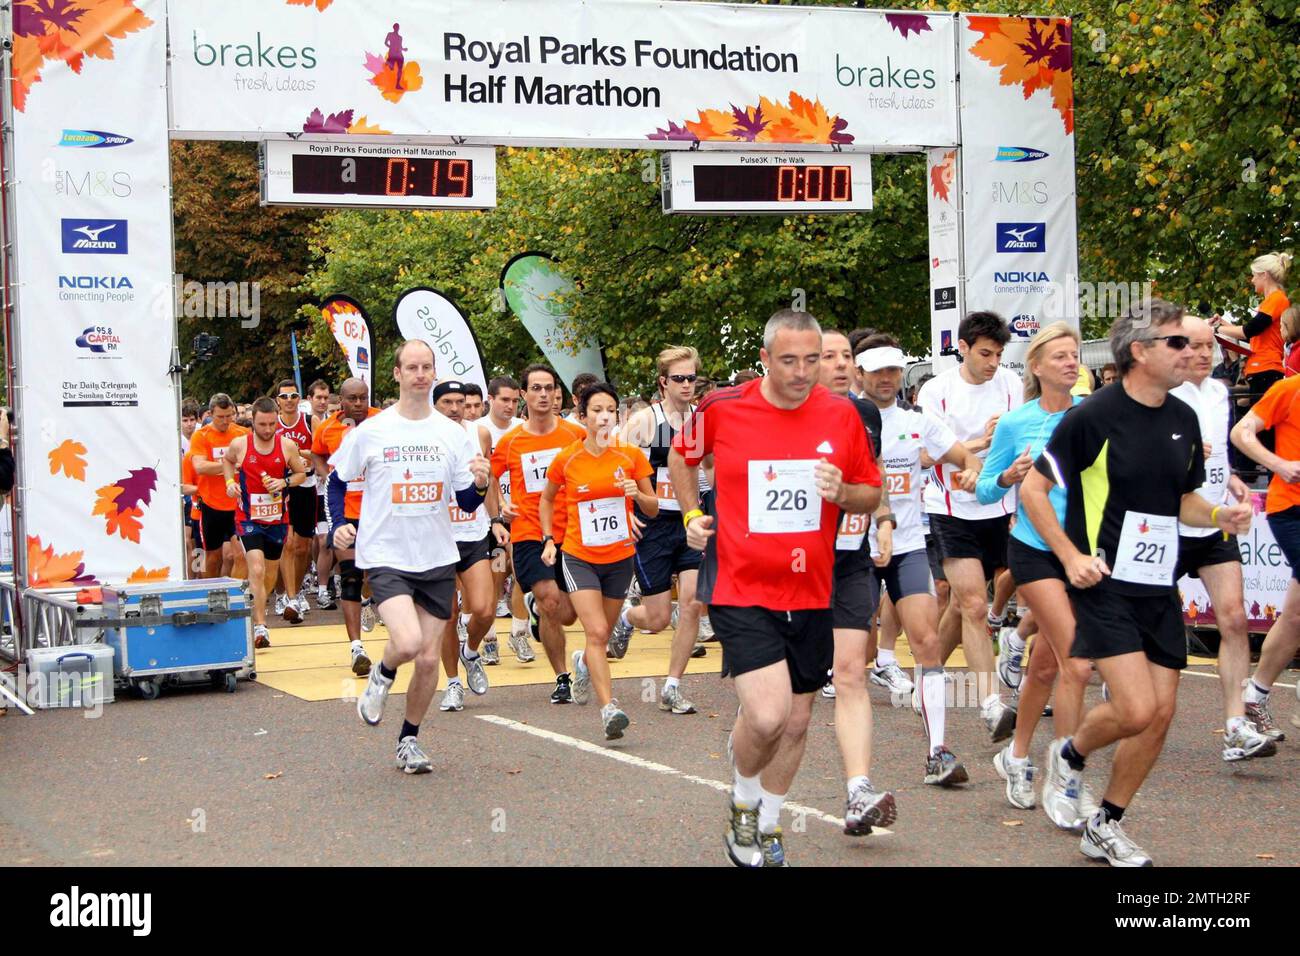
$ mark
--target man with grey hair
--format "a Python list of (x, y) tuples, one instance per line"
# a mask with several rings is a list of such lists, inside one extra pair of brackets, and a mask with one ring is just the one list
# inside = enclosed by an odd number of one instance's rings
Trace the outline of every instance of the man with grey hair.
[[(1114, 323), (1109, 337), (1120, 380), (1067, 412), (1020, 488), (1027, 517), (1066, 569), (1077, 624), (1071, 656), (1093, 660), (1110, 690), (1110, 699), (1090, 711), (1071, 738), (1054, 741), (1049, 749), (1043, 803), (1070, 807), (1083, 832), (1079, 848), (1086, 856), (1123, 867), (1151, 867), (1150, 856), (1126, 836), (1119, 823), (1161, 752), (1174, 712), (1180, 671), (1187, 665), (1186, 643), (1175, 581), (1179, 525), (1216, 528), (1225, 533), (1245, 533), (1251, 522), (1249, 504), (1214, 505), (1196, 492), (1206, 481), (1203, 446), (1197, 416), (1185, 403), (1167, 397), (1189, 375), (1190, 341), (1182, 326), (1182, 309), (1157, 298), (1144, 301)], [(1111, 773), (1099, 810), (1086, 820), (1078, 810), (1085, 760), (1095, 752), (1118, 741)], [(1067, 491), (1065, 527), (1058, 521), (1048, 496), (1054, 483)]]
[[(785, 310), (768, 320), (760, 357), (768, 372), (763, 378), (708, 395), (673, 439), (667, 467), (680, 504), (689, 547), (706, 553), (698, 576), (698, 597), (706, 603), (723, 653), (723, 674), (733, 676), (741, 705), (729, 744), (735, 778), (724, 845), (732, 862), (741, 867), (786, 866), (779, 812), (803, 756), (814, 693), (822, 687), (834, 657), (831, 593), (836, 534), (841, 512), (864, 514), (874, 511), (881, 497), (881, 479), (867, 433), (854, 406), (818, 383), (823, 341), (819, 325), (810, 314)], [(698, 468), (710, 453), (714, 462), (714, 490), (707, 515), (699, 506)]]

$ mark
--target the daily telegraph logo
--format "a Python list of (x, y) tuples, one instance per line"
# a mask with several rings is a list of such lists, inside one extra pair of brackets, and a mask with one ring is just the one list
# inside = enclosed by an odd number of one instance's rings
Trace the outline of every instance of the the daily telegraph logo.
[(1042, 253), (1046, 252), (1045, 233), (1045, 222), (1000, 222), (996, 224), (997, 253)]
[(63, 218), (62, 222), (62, 252), (70, 254), (96, 254), (123, 255), (128, 252), (128, 220), (112, 219), (73, 219)]
[(76, 339), (76, 346), (96, 354), (104, 354), (118, 351), (122, 344), (122, 338), (109, 326), (96, 325), (85, 329), (83, 333)]
[(55, 145), (62, 147), (85, 148), (107, 148), (123, 146), (133, 142), (132, 138), (116, 133), (94, 130), (64, 129), (59, 142)]
[(1028, 147), (1010, 146), (999, 146), (995, 158), (995, 162), (1030, 162), (1047, 158), (1050, 154), (1042, 150)]

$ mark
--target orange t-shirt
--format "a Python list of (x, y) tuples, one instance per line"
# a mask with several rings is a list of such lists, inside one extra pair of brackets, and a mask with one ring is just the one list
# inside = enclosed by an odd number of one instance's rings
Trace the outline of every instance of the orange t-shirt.
[[(197, 485), (197, 473), (190, 455), (188, 453), (182, 457), (182, 466), (181, 471), (183, 484)], [(191, 498), (191, 506), (189, 515), (191, 519), (197, 520), (202, 516), (199, 507), (199, 496), (196, 492)]]
[[(1300, 375), (1284, 379), (1274, 384), (1250, 411), (1261, 420), (1265, 429), (1272, 429), (1274, 433), (1275, 453), (1280, 457), (1289, 461), (1300, 460), (1300, 406), (1295, 405), (1300, 390)], [(1274, 514), (1300, 504), (1300, 486), (1287, 483), (1275, 474), (1271, 479), (1267, 494), (1266, 513)]]
[(630, 535), (631, 502), (619, 484), (620, 478), (627, 477), (638, 480), (655, 474), (643, 452), (637, 447), (624, 444), (611, 445), (596, 456), (586, 449), (584, 439), (562, 450), (548, 469), (547, 478), (562, 489), (565, 501), (567, 534), (563, 543), (563, 551), (575, 558), (595, 564), (611, 563), (633, 557), (635, 547)]
[[(492, 474), (499, 479), (508, 469), (511, 482), (511, 499), (516, 515), (510, 525), (512, 542), (541, 541), (543, 534), (540, 523), (540, 499), (547, 480), (547, 470), (560, 452), (576, 441), (586, 440), (586, 428), (557, 418), (555, 428), (543, 436), (527, 431), (527, 423), (517, 426), (502, 436), (493, 453), (491, 461)], [(567, 516), (563, 492), (556, 498), (553, 533), (557, 545), (563, 541)]]
[(1282, 314), (1290, 305), (1286, 294), (1279, 289), (1272, 292), (1261, 302), (1257, 310), (1271, 316), (1273, 321), (1267, 329), (1248, 341), (1253, 353), (1246, 361), (1244, 372), (1247, 376), (1263, 372), (1274, 372), (1281, 373), (1285, 371), (1280, 319)]
[[(189, 455), (205, 461), (220, 462), (234, 439), (249, 433), (247, 428), (231, 423), (225, 432), (218, 431), (210, 424), (196, 430), (191, 439)], [(237, 501), (226, 494), (224, 474), (206, 475), (196, 471), (198, 496), (206, 506), (213, 510), (234, 512)]]
[[(342, 424), (344, 414), (340, 411), (322, 421), (314, 430), (311, 448), (311, 452), (326, 460), (337, 450), (349, 429)], [(356, 521), (360, 519), (364, 481), (364, 477), (349, 483), (349, 489), (345, 494), (345, 519)], [(366, 418), (370, 418), (380, 413), (381, 409), (369, 407)], [(355, 484), (357, 489), (351, 488)]]

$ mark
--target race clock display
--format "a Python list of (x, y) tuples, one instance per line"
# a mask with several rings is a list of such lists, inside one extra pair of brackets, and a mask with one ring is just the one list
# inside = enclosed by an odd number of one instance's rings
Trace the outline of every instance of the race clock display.
[(871, 209), (871, 187), (870, 154), (804, 153), (759, 154), (749, 153), (691, 153), (667, 153), (663, 158), (663, 206), (666, 213), (716, 214), (739, 213), (844, 213)]

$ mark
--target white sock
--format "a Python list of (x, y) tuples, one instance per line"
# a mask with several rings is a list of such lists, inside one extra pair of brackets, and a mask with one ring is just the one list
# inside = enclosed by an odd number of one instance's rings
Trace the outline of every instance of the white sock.
[(459, 685), (461, 682), (459, 676), (450, 677), (447, 682), (447, 687), (449, 688), (453, 685)]
[(585, 649), (578, 659), (577, 664), (575, 669), (579, 672), (585, 674), (587, 670), (585, 658)]
[(865, 775), (858, 775), (851, 778), (847, 781), (847, 788), (849, 797), (852, 798), (854, 791), (863, 786), (870, 788), (870, 783), (869, 778)]
[(995, 693), (990, 695), (984, 699), (981, 705), (981, 711), (984, 713), (988, 713), (996, 704), (1000, 703), (1000, 695)]
[(527, 629), (528, 623), (527, 619), (523, 619), (511, 616), (511, 633), (524, 633)]
[(360, 647), (364, 648), (363, 642), (359, 639), (351, 641), (351, 647)]
[(664, 690), (667, 691), (679, 687), (679, 678), (667, 677), (664, 683)]
[(1267, 700), (1271, 691), (1271, 685), (1266, 688), (1259, 685), (1255, 679), (1251, 678), (1247, 682), (1242, 694), (1242, 700), (1246, 703), (1259, 703)]
[(944, 742), (945, 720), (945, 683), (941, 669), (936, 668), (931, 671), (923, 671), (921, 678), (922, 715), (926, 725), (932, 755)]
[(773, 833), (778, 828), (780, 821), (780, 812), (785, 798), (785, 794), (775, 794), (762, 789), (760, 783), (761, 800), (759, 811), (759, 820), (758, 827), (760, 833)]
[(762, 798), (763, 793), (759, 776), (745, 777), (737, 770), (734, 775), (733, 792), (733, 801), (736, 805), (751, 809), (757, 806)]
[(1026, 641), (1020, 636), (1018, 632), (1013, 631), (1008, 633), (1003, 637), (1003, 641), (1007, 648), (1017, 655), (1023, 655), (1026, 645)]
[(473, 660), (478, 659), (479, 653), (471, 649), (468, 645), (468, 643), (461, 643), (461, 652), (463, 657), (467, 660)]
[(1248, 721), (1244, 716), (1236, 716), (1228, 719), (1226, 723), (1226, 730), (1229, 735)]
[(1006, 763), (1018, 767), (1022, 767), (1028, 764), (1029, 760), (1028, 754), (1024, 757), (1015, 757), (1012, 750), (1008, 749), (1007, 754)]
[(630, 628), (631, 624), (628, 615), (626, 607), (620, 613), (618, 621), (619, 625), (625, 628)]
[(463, 612), (460, 615), (460, 622), (467, 626), (471, 619), (471, 615), (467, 613)]
[(897, 664), (897, 659), (894, 650), (883, 648), (878, 648), (876, 659), (876, 668), (882, 669), (892, 664)]

